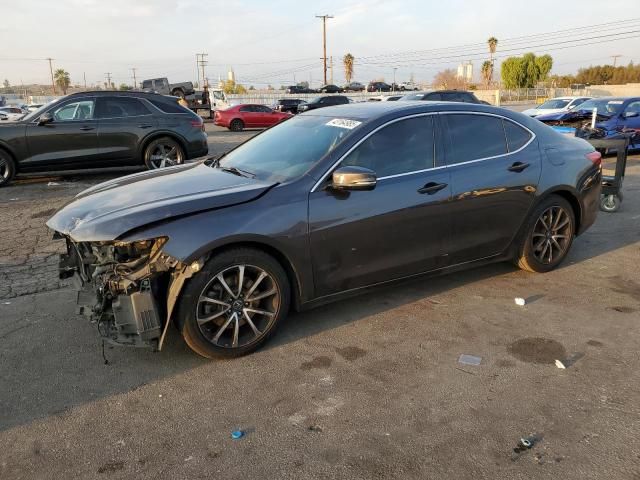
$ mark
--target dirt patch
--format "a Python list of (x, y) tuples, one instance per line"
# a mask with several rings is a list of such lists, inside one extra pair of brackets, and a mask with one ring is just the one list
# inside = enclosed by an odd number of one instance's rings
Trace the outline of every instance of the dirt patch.
[(601, 347), (605, 345), (601, 342), (596, 340), (591, 340), (587, 341), (587, 345), (595, 347)]
[(523, 362), (539, 364), (554, 364), (556, 359), (564, 359), (566, 356), (566, 351), (562, 344), (556, 341), (549, 339), (537, 337), (528, 337), (516, 341), (508, 346), (508, 350), (511, 355)]
[(497, 360), (496, 365), (501, 368), (511, 368), (516, 366), (516, 364), (514, 361), (506, 359), (501, 359)]
[(37, 212), (31, 215), (32, 220), (33, 219), (38, 218), (49, 217), (53, 215), (57, 210), (56, 208), (52, 208), (52, 209), (45, 210), (40, 212)]
[(640, 284), (634, 281), (619, 276), (615, 276), (610, 278), (611, 282), (617, 288), (612, 288), (613, 291), (619, 293), (627, 295), (635, 299), (636, 300), (640, 301)]
[(105, 464), (98, 468), (97, 473), (111, 473), (124, 469), (124, 462), (120, 461), (115, 461), (117, 462), (110, 462)]
[(335, 349), (338, 354), (346, 360), (353, 361), (367, 354), (366, 350), (353, 346), (348, 346), (343, 348), (337, 348)]
[(330, 366), (332, 362), (332, 359), (326, 356), (318, 356), (307, 362), (302, 363), (300, 366), (300, 370), (310, 370), (316, 368), (326, 368)]

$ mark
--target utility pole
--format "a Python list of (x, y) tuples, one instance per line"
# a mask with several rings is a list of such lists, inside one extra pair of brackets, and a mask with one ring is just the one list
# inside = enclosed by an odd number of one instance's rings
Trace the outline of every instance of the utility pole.
[(396, 72), (398, 68), (399, 67), (393, 67), (393, 91), (395, 91), (396, 85)]
[(327, 85), (327, 65), (326, 42), (326, 20), (329, 18), (334, 18), (333, 16), (325, 14), (326, 15), (316, 15), (316, 18), (321, 18), (323, 27), (323, 56), (322, 58), (323, 62), (324, 84)]
[(623, 56), (619, 54), (615, 54), (617, 55), (611, 55), (611, 56), (613, 59), (613, 67), (616, 67), (617, 63), (617, 59)]
[(137, 82), (136, 72), (137, 68), (136, 67), (132, 67), (134, 68), (131, 68), (133, 75), (133, 79), (134, 83), (133, 88), (135, 90), (137, 90), (138, 87)]
[(50, 69), (51, 79), (52, 85), (53, 95), (56, 95), (56, 91), (54, 79), (52, 64), (52, 58), (46, 58), (47, 61), (48, 59)]
[(112, 89), (111, 76), (111, 72), (108, 72), (104, 74), (107, 78), (107, 87), (108, 89)]
[(201, 89), (202, 87), (203, 89), (206, 84), (205, 70), (205, 66), (208, 62), (204, 59), (209, 55), (206, 53), (197, 53), (196, 56), (198, 66), (201, 68), (202, 78), (202, 82)]
[(86, 91), (87, 88), (86, 77), (86, 72), (83, 72), (84, 87)]

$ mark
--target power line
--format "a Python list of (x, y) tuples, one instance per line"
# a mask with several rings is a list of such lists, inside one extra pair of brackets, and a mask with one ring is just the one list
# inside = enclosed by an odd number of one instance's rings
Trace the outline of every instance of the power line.
[(205, 67), (208, 62), (204, 59), (209, 55), (206, 53), (196, 53), (197, 64), (201, 67), (202, 75), (202, 83), (201, 85), (203, 89), (206, 84)]

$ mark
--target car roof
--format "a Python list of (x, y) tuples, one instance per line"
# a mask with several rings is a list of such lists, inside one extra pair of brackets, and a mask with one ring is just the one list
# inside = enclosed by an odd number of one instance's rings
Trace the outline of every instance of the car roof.
[(91, 91), (76, 92), (66, 96), (70, 98), (77, 96), (145, 96), (143, 97), (152, 96), (158, 99), (158, 97), (163, 98), (168, 96), (153, 92), (148, 92), (132, 90), (93, 90)]

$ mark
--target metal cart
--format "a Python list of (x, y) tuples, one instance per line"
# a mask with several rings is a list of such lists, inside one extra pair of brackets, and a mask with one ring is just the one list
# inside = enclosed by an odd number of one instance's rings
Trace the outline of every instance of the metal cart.
[(615, 150), (617, 154), (615, 172), (613, 176), (607, 175), (602, 177), (602, 194), (600, 204), (600, 209), (605, 212), (617, 212), (623, 199), (622, 186), (626, 168), (627, 156), (627, 152), (630, 141), (630, 137), (625, 137), (613, 139), (601, 139), (589, 138), (585, 139), (598, 150), (602, 154)]

